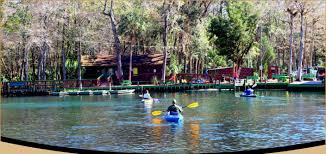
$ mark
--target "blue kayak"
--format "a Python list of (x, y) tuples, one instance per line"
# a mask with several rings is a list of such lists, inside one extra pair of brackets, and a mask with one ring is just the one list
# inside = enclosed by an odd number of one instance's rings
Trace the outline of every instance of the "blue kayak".
[(240, 94), (240, 97), (256, 97), (256, 95), (254, 94), (248, 95), (244, 94)]
[(170, 115), (172, 114), (166, 113), (168, 114), (164, 115), (164, 119), (168, 122), (179, 122), (183, 120), (183, 118), (182, 114), (179, 114), (181, 113)]

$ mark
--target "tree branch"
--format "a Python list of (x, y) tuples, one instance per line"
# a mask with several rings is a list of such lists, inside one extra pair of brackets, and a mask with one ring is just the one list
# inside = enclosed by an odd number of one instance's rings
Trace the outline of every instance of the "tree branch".
[[(105, 0), (104, 9), (103, 10), (103, 14), (106, 15), (111, 16), (109, 15), (111, 14), (106, 12), (107, 4), (107, 0)], [(111, 10), (112, 8), (112, 2), (111, 4)]]

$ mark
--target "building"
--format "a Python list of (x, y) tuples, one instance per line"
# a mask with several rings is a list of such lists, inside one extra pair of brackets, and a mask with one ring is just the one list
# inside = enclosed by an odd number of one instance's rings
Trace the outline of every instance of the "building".
[[(213, 80), (221, 80), (219, 81), (229, 80), (234, 77), (233, 69), (232, 67), (228, 67), (226, 68), (220, 68), (208, 69), (208, 72), (209, 76), (213, 78)], [(254, 69), (252, 68), (241, 68), (239, 77), (240, 79), (244, 79), (248, 76), (253, 76)]]
[[(132, 66), (133, 70), (132, 75), (132, 81), (134, 82), (138, 81), (141, 83), (149, 83), (155, 75), (159, 80), (162, 76), (163, 62), (164, 58), (163, 54), (146, 54), (144, 55), (134, 55), (132, 58)], [(95, 56), (83, 55), (81, 58), (81, 65), (85, 70), (83, 77), (83, 79), (96, 79), (104, 72), (109, 74), (113, 74), (113, 81), (117, 84), (116, 76), (114, 75), (117, 68), (116, 56), (114, 55), (99, 54)], [(123, 79), (128, 81), (129, 71), (129, 55), (122, 55), (121, 58), (123, 73)], [(169, 57), (166, 61), (169, 62)]]
[(272, 79), (273, 77), (273, 75), (279, 75), (281, 72), (281, 68), (277, 66), (269, 66), (268, 69), (268, 79)]

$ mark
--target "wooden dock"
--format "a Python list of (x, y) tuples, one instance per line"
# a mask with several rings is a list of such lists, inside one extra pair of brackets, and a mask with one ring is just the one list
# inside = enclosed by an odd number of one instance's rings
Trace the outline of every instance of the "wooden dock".
[(69, 95), (77, 95), (89, 93), (91, 91), (101, 91), (122, 90), (135, 89), (136, 92), (141, 92), (146, 89), (150, 91), (163, 92), (173, 92), (190, 90), (203, 89), (210, 89), (212, 88), (221, 90), (224, 89), (230, 90), (234, 90), (236, 84), (212, 84), (214, 83), (206, 84), (193, 84), (189, 83), (185, 84), (174, 84), (152, 85), (134, 85), (126, 86), (118, 85), (110, 87), (100, 87), (93, 85), (83, 86), (82, 88), (77, 86), (78, 85), (72, 86), (66, 86), (60, 82), (42, 81), (37, 82), (15, 82), (3, 83), (2, 92), (3, 96), (23, 96), (46, 95), (65, 95), (61, 92), (69, 92)]
[[(161, 92), (173, 92), (194, 90), (207, 89), (217, 89), (218, 91), (225, 90), (230, 90), (241, 91), (245, 89), (245, 88), (254, 84), (252, 81), (240, 80), (236, 82), (230, 83), (220, 83), (222, 82), (214, 83), (198, 84), (188, 83), (176, 84), (172, 84), (150, 85), (151, 84), (143, 85), (138, 84), (127, 86), (118, 85), (110, 87), (98, 87), (95, 80), (82, 80), (83, 87), (79, 87), (78, 80), (69, 80), (64, 82), (62, 81), (47, 81), (13, 82), (6, 82), (2, 83), (1, 91), (3, 96), (24, 96), (47, 95), (53, 94), (56, 95), (64, 94), (59, 92), (68, 92), (72, 95), (88, 95), (93, 91), (97, 92), (96, 94), (101, 91), (122, 90), (135, 89), (136, 92), (141, 92), (146, 89), (150, 91)], [(263, 82), (261, 83), (257, 83), (256, 89), (279, 89), (291, 91), (325, 91), (325, 84), (321, 82), (314, 82), (290, 83), (275, 83)]]

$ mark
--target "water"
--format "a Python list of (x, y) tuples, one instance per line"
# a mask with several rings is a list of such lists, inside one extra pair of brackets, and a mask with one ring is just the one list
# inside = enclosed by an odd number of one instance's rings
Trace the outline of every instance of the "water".
[[(321, 140), (325, 140), (325, 94), (313, 92), (298, 93), (283, 91), (256, 91), (257, 95), (264, 96), (255, 98), (244, 98), (232, 92), (226, 91), (219, 92), (213, 91), (194, 91), (183, 93), (152, 93), (153, 98), (160, 98), (160, 102), (152, 105), (141, 104), (137, 94), (129, 95), (95, 96), (38, 97), (22, 97), (2, 98), (2, 116), (1, 135), (7, 137), (51, 145), (75, 148), (119, 152), (162, 153), (189, 153), (226, 152), (277, 147)], [(199, 102), (199, 107), (191, 109), (187, 108), (183, 110), (184, 120), (181, 124), (166, 123), (161, 116), (151, 116), (151, 111), (158, 110), (165, 110), (174, 97), (180, 105), (186, 105), (194, 101)]]

